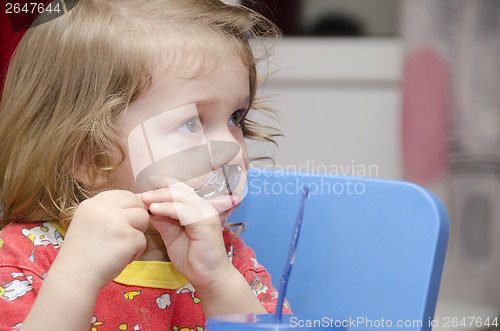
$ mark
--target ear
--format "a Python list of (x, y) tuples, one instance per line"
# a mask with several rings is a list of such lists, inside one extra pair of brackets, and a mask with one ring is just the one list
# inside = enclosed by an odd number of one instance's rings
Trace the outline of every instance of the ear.
[(103, 172), (98, 169), (85, 160), (77, 166), (75, 174), (76, 179), (85, 186), (97, 188), (106, 186), (109, 182), (109, 174)]
[(75, 178), (82, 184), (91, 188), (100, 189), (112, 186), (113, 183), (122, 184), (119, 176), (124, 176), (125, 174), (120, 172), (125, 171), (127, 158), (127, 148), (121, 145), (113, 147), (112, 153), (106, 155), (100, 151), (92, 152), (89, 147), (85, 147), (77, 154), (80, 156), (75, 171)]

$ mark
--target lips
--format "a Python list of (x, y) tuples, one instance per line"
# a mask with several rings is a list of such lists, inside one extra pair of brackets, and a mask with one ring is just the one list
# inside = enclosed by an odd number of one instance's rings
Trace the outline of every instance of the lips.
[(237, 206), (241, 203), (241, 199), (242, 199), (240, 194), (234, 194), (230, 195), (222, 195), (211, 198), (210, 199), (206, 199), (206, 201), (214, 207), (219, 214), (223, 212), (231, 209)]
[(218, 196), (228, 195), (232, 195), (241, 179), (242, 175), (242, 170), (240, 164), (235, 164), (231, 165), (226, 165), (216, 170), (201, 187), (194, 191), (201, 197), (206, 200), (212, 199)]
[(208, 202), (220, 213), (237, 206), (241, 201), (246, 179), (239, 164), (233, 164), (231, 165), (226, 165), (223, 167), (216, 170), (201, 187), (195, 190), (198, 195)]
[[(229, 164), (211, 172), (204, 178), (201, 176), (197, 178), (184, 178), (186, 184), (192, 187), (200, 186), (194, 190), (197, 195), (209, 203), (220, 214), (224, 213), (226, 220), (230, 214), (223, 212), (230, 211), (240, 204), (246, 192), (246, 186), (247, 172), (243, 170), (242, 165), (238, 164)], [(167, 187), (170, 185), (175, 185), (175, 183), (169, 183), (165, 177), (151, 175), (148, 182), (154, 187), (158, 188)], [(224, 222), (225, 220), (220, 219)], [(203, 184), (199, 186), (202, 182)]]

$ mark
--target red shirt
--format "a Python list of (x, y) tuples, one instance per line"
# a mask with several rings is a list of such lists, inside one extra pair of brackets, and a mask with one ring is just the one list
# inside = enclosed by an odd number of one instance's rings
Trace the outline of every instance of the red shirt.
[[(136, 261), (128, 265), (116, 279), (100, 291), (90, 327), (91, 331), (104, 330), (144, 330), (148, 331), (161, 330), (204, 330), (205, 322), (201, 303), (193, 287), (173, 266), (170, 262)], [(56, 256), (64, 239), (64, 233), (57, 222), (10, 224), (0, 232), (0, 330), (12, 330), (20, 327), (35, 300), (44, 278)], [(229, 259), (245, 278), (267, 311), (274, 312), (277, 299), (277, 292), (271, 285), (271, 278), (265, 269), (256, 261), (254, 252), (238, 237), (234, 235), (228, 230), (224, 230), (224, 240)], [(290, 312), (286, 303), (284, 312)]]

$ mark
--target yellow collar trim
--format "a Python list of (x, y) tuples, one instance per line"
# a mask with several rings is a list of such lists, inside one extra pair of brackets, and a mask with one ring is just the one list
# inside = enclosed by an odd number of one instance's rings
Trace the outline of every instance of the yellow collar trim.
[[(177, 271), (171, 262), (151, 261), (134, 261), (126, 267), (114, 281), (121, 284), (127, 285), (147, 287), (166, 289), (176, 289), (187, 283), (188, 281), (182, 274)], [(64, 237), (66, 232), (59, 221), (49, 221)]]
[(66, 232), (62, 226), (59, 221), (53, 220), (52, 220), (48, 222), (53, 225), (59, 232), (63, 237), (65, 236)]
[(184, 276), (177, 271), (171, 262), (151, 261), (133, 261), (121, 272), (119, 276), (114, 279), (115, 282), (127, 285), (147, 287), (166, 289), (176, 289), (187, 283), (188, 281)]

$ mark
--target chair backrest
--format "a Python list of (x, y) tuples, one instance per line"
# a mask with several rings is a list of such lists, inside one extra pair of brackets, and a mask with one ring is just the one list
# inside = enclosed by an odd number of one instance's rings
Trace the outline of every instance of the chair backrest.
[(265, 266), (273, 278), (273, 284), (277, 289), (288, 251), (291, 234), (300, 202), (302, 185), (308, 183), (310, 191), (306, 204), (298, 248), (286, 295), (294, 313), (328, 318), (360, 330), (402, 325), (407, 330), (431, 330), (429, 324), (434, 314), (439, 288), (449, 232), (448, 216), (441, 202), (430, 192), (414, 184), (398, 181), (359, 177), (337, 176), (307, 173), (252, 169), (249, 174), (247, 194), (241, 205), (230, 218), (229, 222), (247, 222), (246, 229), (241, 235), (248, 245), (255, 250), (258, 262)]

